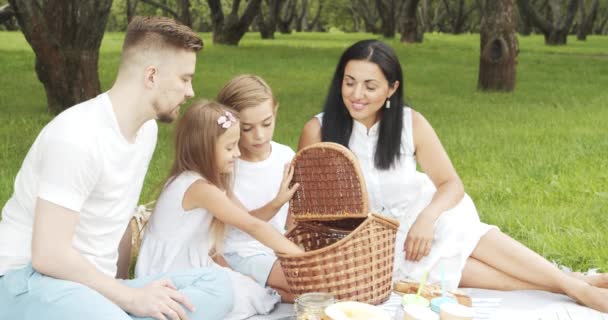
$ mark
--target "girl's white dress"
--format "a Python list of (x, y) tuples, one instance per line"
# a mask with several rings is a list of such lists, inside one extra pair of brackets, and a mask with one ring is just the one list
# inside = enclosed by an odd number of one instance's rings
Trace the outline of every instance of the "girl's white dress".
[[(211, 236), (210, 229), (213, 216), (205, 210), (200, 208), (184, 211), (182, 204), (185, 193), (190, 186), (198, 180), (205, 180), (197, 173), (189, 171), (179, 175), (164, 188), (156, 203), (154, 211), (151, 216), (146, 227), (135, 270), (136, 277), (213, 266), (214, 262), (208, 254), (211, 247)], [(273, 290), (264, 288), (248, 277), (236, 272), (229, 270), (235, 294), (234, 309), (225, 319), (244, 319), (256, 314), (268, 314), (280, 300), (280, 296)]]
[[(429, 255), (416, 262), (405, 260), (404, 244), (408, 231), (420, 213), (430, 202), (436, 190), (435, 186), (427, 175), (416, 170), (416, 164), (412, 125), (412, 110), (408, 107), (404, 107), (403, 126), (401, 137), (401, 157), (394, 167), (388, 170), (377, 170), (374, 165), (374, 156), (378, 137), (379, 121), (368, 130), (364, 125), (355, 120), (349, 142), (349, 148), (356, 156), (361, 167), (368, 191), (370, 211), (399, 220), (400, 224), (396, 239), (394, 274), (394, 280), (412, 279), (420, 282), (424, 271), (429, 271), (428, 282), (439, 283), (441, 278), (441, 267), (444, 267), (446, 286), (450, 289), (457, 289), (466, 260), (476, 246), (480, 238), (491, 229), (496, 227), (480, 222), (475, 206), (470, 197), (466, 194), (456, 206), (440, 215), (435, 224), (433, 243)], [(322, 122), (322, 113), (315, 117)]]

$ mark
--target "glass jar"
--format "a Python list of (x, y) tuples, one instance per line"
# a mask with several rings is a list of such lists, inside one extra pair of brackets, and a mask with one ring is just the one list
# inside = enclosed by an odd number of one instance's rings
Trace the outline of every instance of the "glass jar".
[(335, 302), (333, 295), (329, 293), (314, 292), (303, 294), (296, 298), (294, 305), (297, 320), (321, 320), (324, 313), (325, 308)]

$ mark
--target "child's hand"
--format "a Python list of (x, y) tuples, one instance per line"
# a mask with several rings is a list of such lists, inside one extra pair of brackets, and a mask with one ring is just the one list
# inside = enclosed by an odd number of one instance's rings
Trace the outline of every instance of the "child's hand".
[(290, 187), (289, 186), (292, 180), (294, 172), (294, 168), (290, 163), (286, 163), (284, 169), (283, 178), (281, 182), (280, 188), (275, 198), (275, 202), (277, 203), (279, 207), (289, 201), (293, 196), (296, 190), (299, 188), (300, 184), (296, 183)]

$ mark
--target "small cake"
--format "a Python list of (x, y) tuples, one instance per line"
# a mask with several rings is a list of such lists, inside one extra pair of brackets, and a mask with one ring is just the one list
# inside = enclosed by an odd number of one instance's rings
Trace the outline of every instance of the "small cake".
[[(414, 294), (418, 292), (419, 283), (414, 281), (408, 280), (401, 280), (394, 282), (393, 290), (400, 294)], [(447, 296), (456, 299), (459, 304), (470, 307), (472, 306), (472, 300), (467, 294), (460, 290), (447, 290)], [(421, 295), (430, 301), (434, 298), (441, 297), (442, 295), (441, 289), (439, 285), (427, 284), (422, 290)]]
[(329, 320), (390, 320), (392, 319), (389, 313), (376, 306), (364, 303), (353, 301), (347, 301), (343, 302), (339, 302), (330, 306), (325, 309), (325, 314)]

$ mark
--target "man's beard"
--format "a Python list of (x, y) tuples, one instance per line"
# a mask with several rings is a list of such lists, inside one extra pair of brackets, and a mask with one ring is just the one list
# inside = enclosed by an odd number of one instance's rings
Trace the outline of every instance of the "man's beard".
[(157, 114), (157, 120), (162, 123), (172, 123), (175, 119), (176, 118), (172, 115), (167, 113), (160, 113), (162, 114)]
[(173, 111), (165, 112), (159, 112), (160, 108), (158, 104), (159, 103), (154, 103), (153, 106), (154, 110), (156, 113), (156, 118), (159, 122), (164, 123), (171, 123), (175, 120), (176, 116), (173, 113)]

